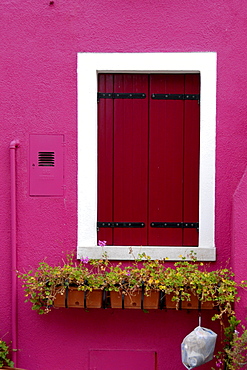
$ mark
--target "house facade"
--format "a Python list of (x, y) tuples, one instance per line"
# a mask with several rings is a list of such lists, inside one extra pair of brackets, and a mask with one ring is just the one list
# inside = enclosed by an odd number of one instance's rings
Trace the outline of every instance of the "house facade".
[[(38, 315), (25, 300), (20, 281), (16, 281), (15, 270), (28, 271), (44, 259), (51, 264), (59, 263), (69, 251), (77, 252), (78, 257), (100, 258), (102, 251), (97, 239), (108, 240), (106, 250), (111, 260), (130, 260), (129, 247), (137, 254), (143, 251), (155, 258), (168, 258), (169, 265), (193, 249), (201, 261), (208, 262), (214, 267), (232, 266), (238, 281), (246, 279), (247, 238), (246, 234), (247, 178), (246, 167), (247, 121), (245, 92), (246, 88), (246, 22), (247, 12), (244, 2), (236, 0), (157, 2), (104, 1), (72, 2), (61, 0), (36, 2), (14, 0), (1, 2), (0, 9), (2, 29), (1, 40), (1, 176), (0, 180), (1, 208), (1, 290), (3, 302), (0, 308), (0, 335), (19, 349), (14, 355), (18, 366), (28, 370), (92, 370), (137, 369), (182, 370), (180, 345), (184, 337), (198, 325), (198, 310), (151, 310), (147, 313), (141, 310), (113, 309), (54, 309), (47, 315)], [(221, 335), (221, 327), (211, 320), (210, 309), (201, 312), (202, 324)], [(243, 293), (236, 310), (240, 318), (246, 318), (247, 295)], [(142, 94), (121, 99), (112, 94)], [(117, 227), (118, 222), (131, 224), (135, 227)], [(212, 367), (209, 362), (200, 368), (208, 370)], [(171, 226), (166, 229), (159, 224), (168, 222)], [(184, 224), (173, 228), (172, 222)], [(105, 223), (116, 223), (107, 228)]]

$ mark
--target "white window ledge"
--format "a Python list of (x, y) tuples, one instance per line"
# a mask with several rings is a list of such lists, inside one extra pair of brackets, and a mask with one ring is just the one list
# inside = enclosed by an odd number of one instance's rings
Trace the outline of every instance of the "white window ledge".
[[(77, 249), (78, 257), (101, 258), (103, 248), (97, 245), (97, 117), (97, 73), (200, 73), (201, 82), (200, 101), (200, 164), (199, 187), (199, 247), (191, 247), (152, 246), (132, 247), (134, 256), (144, 252), (152, 258), (167, 258), (171, 260), (178, 260), (180, 255), (187, 257), (192, 250), (196, 253), (198, 260), (211, 261), (216, 260), (216, 255), (214, 239), (215, 217), (215, 144), (216, 118), (216, 66), (217, 56), (215, 52), (199, 53), (78, 53), (78, 245)], [(126, 260), (132, 259), (128, 246), (108, 246), (104, 248), (108, 255), (109, 259)]]
[(181, 260), (181, 257), (185, 257), (186, 259), (190, 259), (191, 251), (198, 261), (214, 261), (216, 258), (216, 248), (188, 247), (168, 247), (146, 246), (104, 246), (106, 247), (97, 246), (95, 247), (82, 247), (78, 254), (78, 258), (86, 257), (90, 257), (92, 259), (98, 259), (102, 258), (102, 255), (106, 252), (109, 260), (132, 260), (138, 257), (138, 255), (144, 253), (148, 256), (152, 257), (152, 259), (166, 259), (169, 261), (176, 261)]

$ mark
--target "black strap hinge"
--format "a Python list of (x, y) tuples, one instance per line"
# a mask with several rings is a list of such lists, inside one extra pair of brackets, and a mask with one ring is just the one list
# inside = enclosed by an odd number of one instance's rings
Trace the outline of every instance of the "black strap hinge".
[(200, 100), (200, 95), (198, 94), (151, 94), (151, 98), (153, 99), (160, 100)]
[(194, 223), (188, 222), (151, 222), (150, 226), (154, 228), (185, 228), (183, 229), (190, 228), (199, 228), (199, 223), (197, 222), (192, 222)]
[(98, 92), (97, 95), (98, 102), (101, 99), (144, 99), (146, 98), (146, 94), (144, 93), (102, 93)]
[(145, 227), (145, 223), (141, 222), (97, 222), (97, 227), (100, 228), (141, 228)]

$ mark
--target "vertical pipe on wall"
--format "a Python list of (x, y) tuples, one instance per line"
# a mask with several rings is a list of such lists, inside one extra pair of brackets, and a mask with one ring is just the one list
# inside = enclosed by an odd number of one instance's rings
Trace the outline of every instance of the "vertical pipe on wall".
[[(9, 147), (10, 151), (10, 165), (11, 187), (11, 241), (12, 267), (11, 265), (12, 271), (11, 279), (12, 283), (12, 304), (11, 302), (12, 310), (11, 316), (12, 334), (12, 347), (14, 350), (17, 349), (17, 279), (16, 275), (17, 263), (17, 250), (16, 245), (17, 247), (16, 238), (16, 149), (19, 145), (19, 140), (12, 140)], [(17, 360), (17, 352), (13, 350), (13, 360), (16, 366)]]

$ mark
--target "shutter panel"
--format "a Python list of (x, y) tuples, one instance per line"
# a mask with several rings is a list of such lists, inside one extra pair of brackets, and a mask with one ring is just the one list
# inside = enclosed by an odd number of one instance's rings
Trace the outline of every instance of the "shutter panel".
[[(182, 189), (183, 175), (183, 119), (184, 113), (183, 108), (184, 100), (160, 100), (150, 99), (150, 134), (149, 138), (150, 142), (149, 201), (149, 212), (150, 222), (182, 222), (182, 199), (183, 193)], [(184, 75), (176, 74), (178, 75), (150, 75), (150, 94), (159, 93), (184, 94)], [(182, 245), (182, 228), (153, 228), (151, 227), (149, 231), (149, 245), (166, 245), (171, 246)]]
[[(114, 222), (144, 222), (147, 226), (147, 207), (148, 157), (148, 75), (118, 74), (114, 76), (114, 92), (119, 93), (146, 93), (146, 99), (114, 99), (114, 191), (113, 195), (114, 217)], [(116, 228), (114, 231), (114, 245), (147, 245), (147, 227), (143, 228)]]
[[(200, 132), (200, 128), (199, 124), (200, 120), (200, 106), (198, 100), (184, 100), (185, 107), (184, 110), (185, 114), (184, 121), (184, 190), (183, 198), (184, 200), (183, 209), (183, 222), (190, 222), (194, 223), (199, 221), (199, 154)], [(185, 77), (185, 94), (199, 94), (200, 78), (199, 74), (187, 74)], [(183, 246), (198, 246), (198, 232), (196, 228), (184, 229), (183, 230)]]
[[(102, 99), (98, 105), (98, 219), (99, 222), (113, 222), (113, 200), (112, 196), (113, 192), (113, 160), (114, 156), (113, 149), (113, 100), (109, 99)], [(98, 77), (98, 87), (99, 91), (112, 93), (113, 89), (113, 74), (100, 74)], [(108, 245), (113, 245), (113, 230), (110, 228), (100, 228), (98, 235), (98, 240), (106, 240)]]

